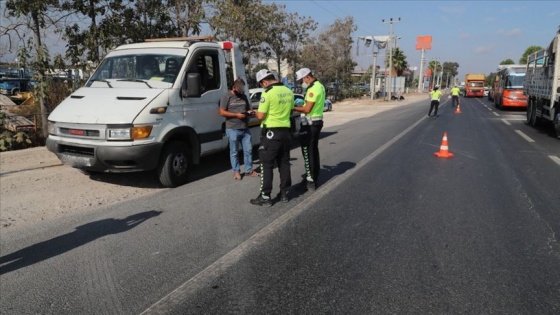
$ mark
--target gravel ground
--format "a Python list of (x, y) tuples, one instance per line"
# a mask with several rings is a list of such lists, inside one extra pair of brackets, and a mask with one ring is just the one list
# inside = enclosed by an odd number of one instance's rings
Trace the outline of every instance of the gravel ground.
[[(146, 173), (112, 174), (99, 174), (91, 176), (87, 176), (75, 169), (62, 165), (56, 156), (43, 147), (0, 153), (0, 234), (20, 228), (29, 228), (45, 220), (50, 220), (130, 199), (155, 193), (167, 188), (160, 188), (157, 183)], [(357, 118), (363, 118), (394, 107), (407, 105), (415, 101), (427, 99), (427, 95), (417, 94), (405, 95), (405, 101), (382, 102), (378, 100), (360, 99), (353, 99), (333, 104), (333, 111), (325, 114), (325, 128), (343, 124)]]

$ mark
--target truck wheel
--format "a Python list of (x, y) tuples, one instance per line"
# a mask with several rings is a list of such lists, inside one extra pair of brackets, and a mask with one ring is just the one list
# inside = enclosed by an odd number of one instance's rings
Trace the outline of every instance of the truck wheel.
[(536, 126), (538, 123), (537, 115), (536, 113), (537, 109), (536, 105), (533, 100), (533, 102), (531, 106), (530, 114), (529, 123), (531, 126)]
[(527, 102), (526, 115), (526, 124), (530, 125), (532, 109), (533, 107), (533, 102), (530, 98)]
[(164, 146), (157, 170), (157, 175), (161, 184), (165, 187), (172, 188), (179, 186), (187, 182), (189, 162), (189, 151), (186, 143), (179, 141), (171, 141)]

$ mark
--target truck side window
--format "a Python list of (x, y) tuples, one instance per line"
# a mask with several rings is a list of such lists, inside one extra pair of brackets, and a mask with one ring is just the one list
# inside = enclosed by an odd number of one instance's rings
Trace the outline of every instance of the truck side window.
[(202, 51), (192, 60), (187, 72), (188, 73), (199, 73), (201, 80), (200, 79), (201, 92), (200, 94), (213, 90), (219, 89), (221, 80), (220, 77), (220, 70), (219, 63), (218, 52), (214, 50), (209, 50), (205, 51)]

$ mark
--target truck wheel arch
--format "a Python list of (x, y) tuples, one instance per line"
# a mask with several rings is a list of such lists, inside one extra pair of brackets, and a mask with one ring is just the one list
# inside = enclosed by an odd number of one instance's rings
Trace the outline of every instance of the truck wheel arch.
[(192, 128), (187, 126), (182, 126), (174, 129), (167, 133), (163, 138), (162, 142), (167, 143), (171, 141), (181, 141), (186, 143), (189, 147), (189, 153), (190, 163), (197, 165), (200, 163), (200, 154), (201, 150), (200, 145), (196, 131)]

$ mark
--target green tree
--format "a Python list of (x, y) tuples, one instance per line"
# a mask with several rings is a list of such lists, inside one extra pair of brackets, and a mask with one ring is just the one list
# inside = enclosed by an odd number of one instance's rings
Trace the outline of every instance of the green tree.
[(458, 71), (459, 65), (457, 62), (443, 62), (442, 66), (443, 70), (442, 71), (442, 75), (445, 80), (445, 86), (448, 86), (455, 83), (454, 78), (458, 75)]
[[(408, 69), (408, 63), (406, 59), (406, 55), (404, 55), (404, 53), (401, 49), (397, 47), (392, 49), (392, 55), (391, 53), (392, 61), (392, 65), (393, 69), (391, 69), (391, 73), (396, 73), (397, 76), (402, 76), (404, 71)], [(386, 67), (389, 68), (389, 56), (387, 55), (385, 62)]]
[(512, 65), (516, 63), (511, 59), (507, 58), (509, 59), (506, 59), (500, 62), (499, 65)]
[[(266, 39), (268, 27), (268, 19), (272, 13), (266, 7), (262, 5), (261, 0), (210, 0), (210, 6), (208, 9), (208, 21), (211, 29), (217, 40), (228, 40), (238, 43), (243, 53), (243, 58), (244, 64), (249, 65), (252, 60), (259, 59), (265, 55), (266, 48), (263, 44)], [(248, 66), (247, 73), (251, 70)]]
[(485, 86), (491, 87), (491, 89), (494, 85), (494, 82), (497, 74), (496, 72), (492, 72), (485, 76)]
[(201, 31), (201, 25), (205, 18), (205, 14), (204, 5), (209, 1), (203, 0), (168, 0), (168, 4), (172, 17), (176, 24), (176, 27), (179, 31), (179, 36), (185, 37), (193, 35), (200, 35)]
[(176, 37), (179, 30), (172, 20), (170, 7), (165, 3), (158, 0), (114, 0), (109, 2), (102, 0), (66, 0), (61, 7), (81, 19), (80, 23), (67, 24), (63, 34), (69, 43), (66, 54), (71, 60), (74, 65), (85, 65), (88, 60), (97, 65), (109, 50), (124, 43), (139, 42), (148, 38), (169, 37)]
[(542, 47), (540, 46), (532, 45), (534, 46), (529, 46), (525, 51), (519, 61), (519, 64), (527, 64), (527, 57), (532, 53), (542, 49)]
[(351, 58), (352, 34), (357, 28), (352, 17), (346, 17), (344, 20), (338, 19), (332, 24), (328, 26), (324, 32), (320, 33), (318, 37), (309, 42), (304, 48), (301, 62), (303, 66), (309, 68), (317, 74), (320, 80), (325, 83), (336, 80), (344, 82), (350, 82), (351, 73), (356, 64)]
[(316, 29), (317, 23), (312, 19), (308, 17), (302, 17), (295, 13), (286, 13), (279, 21), (278, 26), (271, 29), (268, 33), (269, 35), (266, 41), (270, 46), (276, 58), (278, 69), (280, 69), (280, 63), (283, 59), (287, 61), (287, 63), (292, 65), (293, 76), (294, 75), (300, 61), (300, 55), (301, 47), (308, 42), (310, 33)]
[[(58, 0), (6, 0), (6, 9), (8, 16), (15, 17), (19, 21), (11, 30), (15, 32), (19, 35), (24, 34), (26, 30), (31, 30), (32, 36), (28, 42), (24, 40), (24, 35), (20, 37), (20, 41), (24, 41), (22, 50), (18, 55), (23, 57), (28, 56), (34, 51), (35, 59), (32, 67), (34, 70), (35, 78), (39, 83), (36, 89), (36, 98), (39, 104), (41, 119), (41, 126), (43, 135), (46, 139), (48, 135), (47, 125), (48, 111), (45, 104), (45, 91), (46, 87), (45, 76), (46, 72), (49, 67), (49, 54), (47, 49), (43, 43), (43, 34), (47, 28), (56, 24), (58, 22), (53, 18), (56, 16), (55, 9), (59, 5)], [(27, 60), (22, 60), (25, 64)]]

